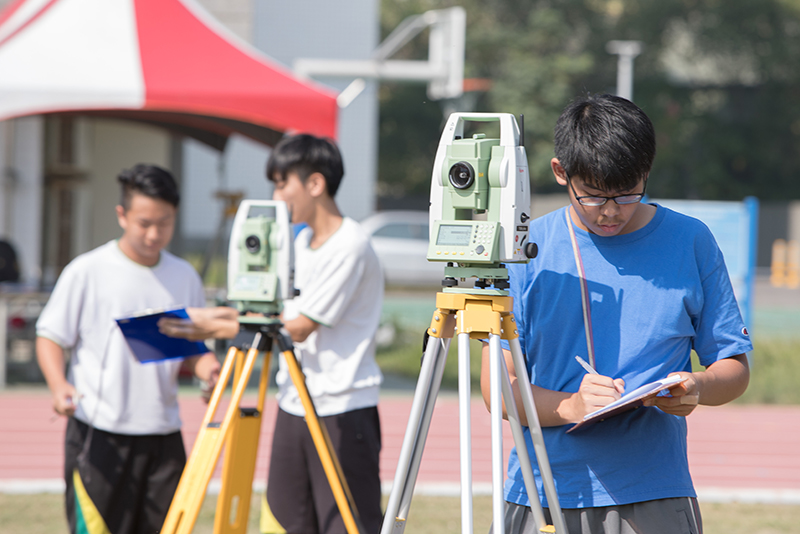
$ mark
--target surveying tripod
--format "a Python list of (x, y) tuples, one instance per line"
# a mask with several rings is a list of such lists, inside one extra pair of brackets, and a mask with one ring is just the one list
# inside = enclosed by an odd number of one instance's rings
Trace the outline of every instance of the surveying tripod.
[(437, 292), (436, 307), (428, 333), (430, 337), (427, 344), (395, 476), (380, 534), (403, 534), (436, 398), (440, 387), (450, 342), (454, 332), (458, 335), (458, 361), (462, 534), (473, 534), (470, 407), (470, 339), (488, 339), (490, 351), (490, 395), (492, 452), (493, 534), (504, 534), (502, 418), (504, 400), (534, 520), (541, 532), (567, 533), (557, 496), (531, 389), (527, 386), (519, 388), (554, 526), (547, 524), (539, 499), (530, 460), (501, 345), (501, 339), (508, 339), (516, 372), (522, 385), (530, 384), (513, 314), (513, 300), (504, 290), (478, 289), (467, 292)]
[[(268, 384), (273, 341), (286, 361), (291, 379), (297, 389), (306, 414), (305, 418), (348, 534), (365, 534), (357, 510), (326, 428), (317, 415), (305, 382), (305, 377), (295, 356), (291, 339), (282, 329), (283, 324), (275, 320), (267, 323), (241, 323), (241, 331), (228, 352), (196, 440), (181, 478), (161, 532), (165, 534), (189, 534), (193, 529), (209, 483), (224, 445), (226, 449), (223, 465), (221, 489), (217, 503), (214, 528), (215, 534), (242, 534), (247, 532), (247, 527), (262, 416)], [(264, 356), (259, 383), (256, 407), (240, 407), (242, 398), (258, 355), (263, 352)], [(213, 422), (223, 394), (233, 374), (232, 395), (222, 422)]]

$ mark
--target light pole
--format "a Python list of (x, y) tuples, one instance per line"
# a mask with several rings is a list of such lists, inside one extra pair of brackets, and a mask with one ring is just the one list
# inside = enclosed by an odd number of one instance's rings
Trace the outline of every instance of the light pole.
[(638, 41), (611, 40), (606, 45), (606, 49), (608, 53), (618, 55), (617, 80), (617, 85), (616, 94), (621, 97), (633, 101), (633, 59), (640, 54), (643, 48), (642, 42)]

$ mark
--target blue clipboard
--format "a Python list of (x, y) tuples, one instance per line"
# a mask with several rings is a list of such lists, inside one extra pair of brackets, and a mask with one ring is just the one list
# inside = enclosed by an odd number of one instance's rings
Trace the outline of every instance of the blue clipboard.
[(188, 319), (188, 315), (185, 308), (178, 308), (144, 313), (125, 318), (115, 319), (136, 359), (143, 363), (188, 357), (209, 352), (207, 346), (202, 342), (170, 337), (159, 332), (157, 324), (159, 319), (166, 317)]

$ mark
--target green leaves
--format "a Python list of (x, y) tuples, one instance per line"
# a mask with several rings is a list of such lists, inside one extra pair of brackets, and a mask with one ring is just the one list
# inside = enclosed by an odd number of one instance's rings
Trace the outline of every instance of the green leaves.
[[(800, 198), (800, 75), (800, 0), (562, 0), (466, 0), (457, 3), (467, 10), (466, 78), (484, 78), (492, 82), (487, 92), (469, 94), (459, 102), (446, 104), (459, 111), (497, 111), (525, 115), (526, 141), (532, 180), (538, 192), (558, 191), (549, 168), (553, 126), (562, 109), (573, 98), (583, 93), (615, 92), (617, 59), (605, 51), (608, 40), (633, 39), (644, 42), (644, 52), (634, 60), (634, 99), (652, 118), (658, 135), (658, 153), (649, 185), (651, 196), (715, 199), (737, 199), (754, 194), (763, 200)], [(445, 111), (445, 103), (428, 101), (422, 85), (384, 84), (381, 91), (381, 148), (379, 168), (381, 188), (401, 197), (406, 193), (426, 196), (434, 154)], [(384, 33), (388, 33), (404, 16), (456, 4), (440, 0), (407, 0), (403, 2), (383, 2)], [(423, 58), (428, 44), (423, 36), (400, 51), (408, 58)]]

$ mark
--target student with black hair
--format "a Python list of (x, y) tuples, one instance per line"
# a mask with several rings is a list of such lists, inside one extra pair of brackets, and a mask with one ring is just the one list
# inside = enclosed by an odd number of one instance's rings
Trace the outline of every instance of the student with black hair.
[[(685, 418), (699, 405), (721, 405), (742, 395), (750, 379), (746, 352), (752, 350), (720, 250), (705, 224), (656, 204), (642, 203), (655, 153), (655, 134), (648, 116), (630, 101), (608, 94), (575, 99), (562, 113), (555, 127), (555, 156), (550, 163), (557, 182), (568, 189), (569, 206), (531, 222), (530, 233), (539, 246), (539, 256), (526, 265), (509, 265), (514, 311), (531, 384), (518, 381), (507, 344), (504, 348), (514, 390), (532, 388), (558, 495), (570, 534), (625, 533), (666, 534), (703, 531), (688, 464)], [(668, 395), (648, 399), (645, 406), (567, 434), (584, 416), (620, 398), (622, 393), (674, 373), (686, 379)], [(506, 506), (505, 531), (514, 534), (537, 533), (515, 448), (510, 455), (505, 492)], [(488, 348), (483, 349), (482, 391), (489, 406)], [(690, 356), (693, 349), (706, 370), (693, 372)], [(539, 496), (546, 507), (538, 465), (533, 464)], [(587, 373), (574, 356), (588, 360), (598, 374)], [(535, 458), (528, 428), (524, 429), (530, 458)]]
[[(375, 336), (381, 313), (384, 286), (381, 266), (367, 236), (355, 221), (340, 214), (334, 198), (344, 172), (339, 150), (332, 141), (307, 135), (299, 135), (283, 140), (275, 149), (267, 167), (267, 178), (275, 184), (274, 199), (286, 201), (294, 222), (307, 224), (295, 240), (296, 280), (301, 296), (287, 302), (283, 317), (285, 326), (293, 340), (317, 411), (326, 425), (366, 531), (378, 532), (381, 523), (379, 463), (381, 437), (377, 406), (382, 374), (375, 360)], [(267, 492), (268, 502), (279, 523), (289, 532), (329, 534), (346, 532), (304, 420), (304, 410), (286, 369), (281, 365), (277, 379), (279, 387), (279, 411), (273, 441)]]
[[(36, 356), (52, 394), (54, 411), (68, 418), (65, 450), (66, 512), (71, 532), (155, 533), (162, 526), (186, 461), (177, 398), (180, 360), (143, 364), (134, 358), (115, 320), (146, 309), (205, 305), (203, 285), (192, 265), (164, 250), (172, 238), (179, 201), (178, 185), (168, 171), (152, 165), (138, 165), (118, 175), (122, 196), (115, 212), (124, 235), (74, 259), (65, 267), (37, 323)], [(212, 352), (185, 361), (198, 377), (212, 387), (218, 377), (220, 365)]]
[[(295, 239), (296, 286), (301, 295), (284, 303), (283, 322), (295, 345), (295, 351), (318, 414), (326, 426), (366, 532), (378, 533), (381, 523), (379, 461), (381, 434), (377, 407), (382, 374), (375, 360), (375, 336), (381, 315), (384, 287), (382, 269), (368, 238), (356, 221), (341, 215), (334, 199), (344, 173), (342, 158), (334, 141), (305, 134), (288, 137), (276, 145), (267, 164), (266, 177), (275, 184), (274, 199), (287, 202), (294, 223), (307, 225)], [(305, 413), (282, 358), (277, 376), (279, 410), (273, 437), (267, 492), (268, 505), (277, 522), (269, 522), (268, 533), (287, 532), (294, 534), (346, 534), (346, 530), (304, 418)], [(225, 307), (189, 311), (191, 321), (161, 319), (160, 326), (168, 335), (198, 339), (235, 336), (239, 329), (236, 309)]]

